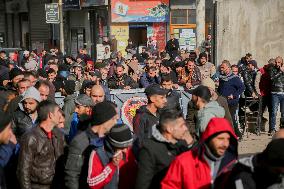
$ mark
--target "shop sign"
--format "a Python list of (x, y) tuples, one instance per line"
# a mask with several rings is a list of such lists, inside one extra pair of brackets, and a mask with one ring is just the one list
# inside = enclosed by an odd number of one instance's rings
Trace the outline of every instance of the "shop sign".
[(60, 22), (59, 17), (59, 7), (58, 3), (51, 3), (49, 4), (45, 4), (46, 18), (46, 23), (57, 24)]
[(130, 0), (112, 0), (111, 3), (111, 14), (112, 22), (164, 22), (168, 22), (169, 20), (169, 0), (138, 0), (134, 1)]
[(117, 41), (117, 51), (122, 51), (120, 52), (124, 55), (122, 56), (126, 55), (125, 49), (128, 44), (129, 32), (129, 28), (128, 24), (124, 23), (117, 25), (112, 25), (111, 28), (111, 35), (115, 36), (115, 37)]
[(63, 9), (65, 10), (69, 10), (80, 9), (80, 0), (64, 0), (63, 3)]
[(108, 0), (80, 0), (81, 6), (82, 7), (86, 7), (97, 6), (108, 5)]
[(186, 50), (186, 49), (190, 51), (195, 49), (196, 47), (196, 33), (195, 29), (189, 28), (177, 28), (173, 30), (174, 32), (175, 38), (177, 38), (179, 40), (180, 48)]

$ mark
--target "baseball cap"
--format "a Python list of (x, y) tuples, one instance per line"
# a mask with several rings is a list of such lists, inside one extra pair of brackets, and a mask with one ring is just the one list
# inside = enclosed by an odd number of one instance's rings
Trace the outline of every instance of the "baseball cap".
[(88, 107), (94, 106), (94, 104), (91, 98), (85, 94), (80, 94), (75, 100), (75, 104), (82, 106), (90, 106)]
[(158, 95), (166, 95), (168, 92), (168, 90), (164, 89), (159, 85), (157, 84), (153, 84), (149, 86), (145, 89), (144, 93), (145, 91), (146, 96), (151, 97), (149, 96)]

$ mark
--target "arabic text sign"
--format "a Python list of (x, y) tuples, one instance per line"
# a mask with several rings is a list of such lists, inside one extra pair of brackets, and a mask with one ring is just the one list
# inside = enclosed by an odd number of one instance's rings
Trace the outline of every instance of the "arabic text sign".
[(59, 17), (59, 7), (58, 3), (51, 3), (49, 4), (45, 4), (46, 18), (46, 23), (57, 24), (60, 22)]

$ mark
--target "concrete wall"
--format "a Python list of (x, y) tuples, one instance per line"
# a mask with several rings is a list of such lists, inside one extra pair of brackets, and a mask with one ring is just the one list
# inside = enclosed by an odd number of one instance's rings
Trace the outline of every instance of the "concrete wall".
[(217, 62), (218, 66), (222, 60), (227, 59), (233, 64), (237, 63), (238, 60), (248, 52), (252, 53), (253, 57), (257, 60), (259, 66), (264, 65), (271, 57), (284, 56), (284, 0), (217, 0), (217, 18), (216, 22), (217, 30), (216, 34), (217, 40)]

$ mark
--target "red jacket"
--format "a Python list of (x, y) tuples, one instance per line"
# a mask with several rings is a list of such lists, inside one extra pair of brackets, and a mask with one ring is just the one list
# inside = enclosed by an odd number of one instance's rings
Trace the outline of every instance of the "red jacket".
[(131, 149), (129, 149), (125, 155), (126, 155), (125, 160), (121, 161), (119, 167), (116, 167), (111, 161), (105, 166), (104, 167), (98, 155), (94, 149), (90, 157), (89, 164), (89, 168), (87, 181), (91, 189), (101, 189), (111, 181), (114, 174), (117, 168), (119, 168), (119, 184), (118, 189), (130, 189), (134, 188), (135, 184), (136, 177), (137, 171), (137, 164), (134, 156)]
[[(237, 158), (237, 138), (230, 124), (226, 119), (222, 118), (212, 118), (208, 124), (206, 129), (202, 135), (198, 146), (192, 150), (184, 153), (179, 156), (174, 160), (169, 169), (166, 176), (163, 180), (161, 184), (161, 189), (208, 189), (212, 188), (213, 181), (215, 186), (221, 186), (225, 181), (224, 179), (228, 176), (229, 170), (230, 165), (234, 164)], [(219, 169), (217, 177), (214, 182), (211, 178), (211, 171), (209, 166), (207, 162), (203, 156), (205, 149), (204, 142), (213, 135), (222, 132), (228, 132), (231, 136), (230, 146), (227, 150), (225, 155), (222, 160), (221, 165)], [(221, 180), (221, 183), (216, 182)], [(219, 188), (225, 188), (223, 187), (216, 187)]]
[(271, 91), (272, 83), (268, 69), (269, 69), (269, 65), (265, 65), (264, 67), (260, 69), (261, 75), (259, 86), (261, 94), (261, 96), (267, 96), (271, 94)]

